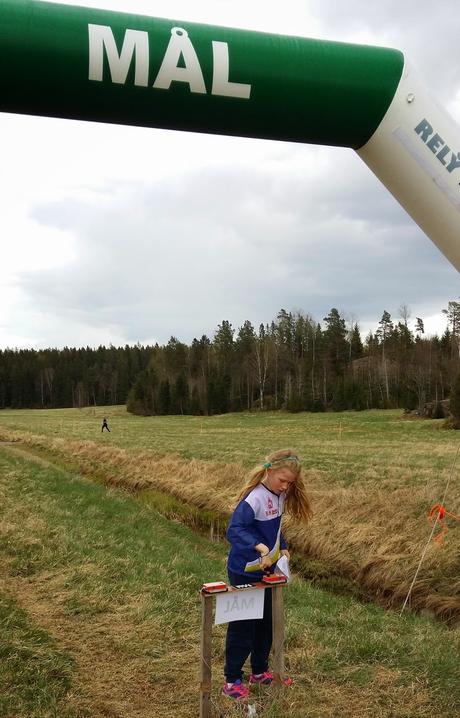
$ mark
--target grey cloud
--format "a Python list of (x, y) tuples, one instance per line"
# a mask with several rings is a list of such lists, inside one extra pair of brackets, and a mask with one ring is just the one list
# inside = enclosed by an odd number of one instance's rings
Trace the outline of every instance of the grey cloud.
[(365, 0), (349, 0), (345, 3), (324, 2), (324, 0), (311, 0), (310, 7), (325, 29), (337, 38), (345, 39), (347, 35), (369, 31), (382, 39), (387, 45), (401, 50), (425, 77), (426, 83), (431, 92), (446, 104), (452, 100), (452, 90), (460, 86), (460, 66), (458, 62), (458, 24), (455, 20), (458, 16), (458, 0), (439, 0), (436, 4), (419, 2), (401, 2), (401, 0), (382, 0), (378, 3)]
[(301, 308), (320, 321), (333, 305), (341, 308), (361, 321), (378, 321), (384, 308), (393, 311), (403, 302), (416, 307), (425, 301), (440, 310), (457, 293), (457, 273), (379, 184), (369, 180), (369, 170), (357, 166), (347, 172), (346, 158), (340, 155), (335, 165), (326, 165), (315, 183), (299, 180), (298, 168), (291, 180), (286, 170), (281, 182), (275, 168), (208, 170), (150, 184), (112, 185), (94, 201), (69, 201), (37, 207), (33, 217), (45, 225), (62, 227), (75, 235), (79, 254), (68, 267), (23, 275), (23, 286), (32, 304), (58, 316), (71, 318), (92, 327), (111, 326), (128, 341), (144, 341), (153, 337), (164, 343), (172, 333), (185, 341), (211, 331), (226, 317), (236, 326), (248, 318), (255, 324), (271, 320), (280, 308)]

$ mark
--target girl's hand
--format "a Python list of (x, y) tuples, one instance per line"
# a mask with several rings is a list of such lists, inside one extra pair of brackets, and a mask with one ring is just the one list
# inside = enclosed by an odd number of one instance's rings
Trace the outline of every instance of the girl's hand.
[(259, 562), (260, 560), (261, 569), (264, 570), (268, 569), (272, 564), (271, 558), (268, 555), (270, 550), (264, 543), (260, 543), (255, 546), (256, 550), (260, 553), (260, 557)]
[(260, 544), (255, 545), (255, 548), (261, 555), (268, 554), (270, 550), (269, 547), (262, 543), (258, 543)]
[(284, 549), (280, 552), (282, 556), (286, 556), (286, 557), (289, 562), (290, 558), (290, 554), (288, 550), (286, 549)]
[(262, 570), (265, 571), (265, 570), (269, 569), (272, 564), (272, 561), (269, 555), (262, 555), (260, 558), (260, 565)]

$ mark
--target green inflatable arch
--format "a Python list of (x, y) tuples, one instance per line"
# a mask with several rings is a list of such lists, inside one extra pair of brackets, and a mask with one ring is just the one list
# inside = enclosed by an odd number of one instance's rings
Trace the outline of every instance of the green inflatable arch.
[(460, 140), (457, 126), (430, 97), (401, 52), (397, 50), (266, 34), (29, 0), (0, 0), (0, 111), (163, 128), (350, 147), (358, 153), (455, 266), (460, 270)]

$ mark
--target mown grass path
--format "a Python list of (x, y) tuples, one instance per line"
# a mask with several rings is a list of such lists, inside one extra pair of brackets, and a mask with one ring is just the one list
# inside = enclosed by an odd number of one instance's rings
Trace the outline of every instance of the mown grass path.
[[(1, 602), (4, 651), (0, 665), (1, 718), (100, 718), (187, 717), (197, 715), (199, 632), (200, 611), (197, 590), (202, 581), (224, 577), (225, 547), (211, 542), (143, 507), (133, 497), (98, 485), (64, 469), (20, 455), (5, 446), (0, 448), (0, 507)], [(460, 713), (460, 689), (459, 672), (460, 632), (412, 615), (402, 616), (323, 592), (302, 581), (295, 581), (286, 592), (287, 636), (287, 664), (297, 683), (278, 700), (256, 696), (260, 716), (307, 718), (425, 718), (437, 715), (453, 718)], [(238, 715), (218, 697), (221, 675), (224, 628), (214, 630), (215, 673), (214, 686), (215, 715)], [(28, 669), (31, 664), (41, 667), (39, 692)], [(34, 696), (40, 696), (40, 703), (34, 704)]]

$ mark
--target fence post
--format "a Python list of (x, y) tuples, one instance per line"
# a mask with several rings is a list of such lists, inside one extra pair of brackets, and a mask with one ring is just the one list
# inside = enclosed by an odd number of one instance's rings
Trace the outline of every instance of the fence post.
[(200, 695), (200, 718), (211, 718), (211, 683), (212, 671), (211, 667), (212, 653), (212, 595), (208, 595), (201, 593), (202, 611), (201, 657), (201, 672)]
[[(201, 672), (200, 691), (200, 709), (199, 718), (211, 718), (212, 653), (212, 617), (213, 597), (216, 593), (201, 591), (202, 618), (201, 635), (201, 649), (200, 668)], [(284, 678), (284, 608), (283, 589), (287, 583), (269, 586), (260, 582), (253, 584), (252, 588), (264, 589), (272, 591), (272, 615), (273, 637), (273, 663), (274, 685), (281, 685)], [(229, 593), (235, 592), (242, 593), (230, 585), (227, 589)]]
[(275, 684), (281, 684), (284, 677), (284, 621), (283, 598), (283, 585), (271, 587), (272, 593), (272, 610), (273, 632), (273, 671)]

